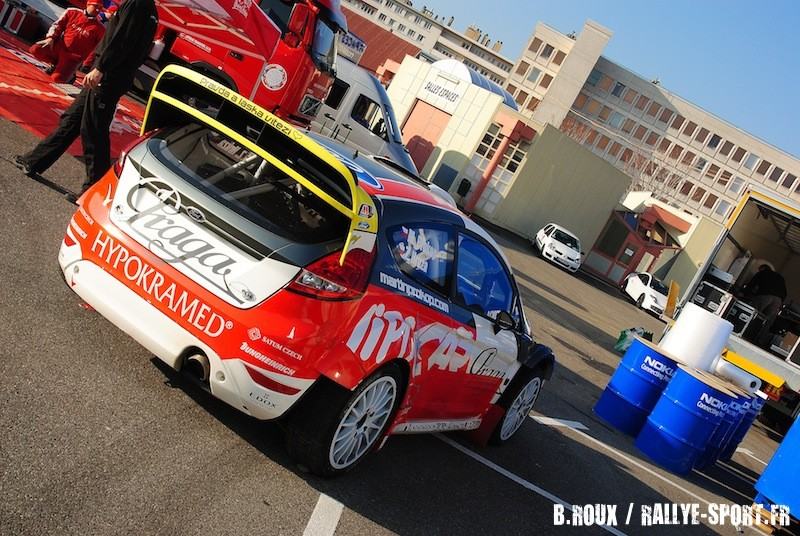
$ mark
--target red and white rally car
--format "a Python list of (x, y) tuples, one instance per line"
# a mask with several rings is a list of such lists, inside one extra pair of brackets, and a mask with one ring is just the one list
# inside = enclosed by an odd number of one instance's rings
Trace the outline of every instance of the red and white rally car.
[(173, 368), (189, 373), (214, 396), (258, 419), (285, 419), (289, 452), (313, 472), (328, 475), (350, 469), (390, 434), (473, 429), (476, 439), (504, 443), (519, 429), (554, 367), (552, 351), (533, 342), (510, 266), (491, 237), (440, 197), (372, 157), (353, 155), (343, 146), (323, 146), (237, 94), (188, 69), (171, 66), (163, 71), (150, 97), (141, 140), (124, 154), (117, 166), (83, 196), (67, 230), (58, 258), (67, 282), (85, 301)]

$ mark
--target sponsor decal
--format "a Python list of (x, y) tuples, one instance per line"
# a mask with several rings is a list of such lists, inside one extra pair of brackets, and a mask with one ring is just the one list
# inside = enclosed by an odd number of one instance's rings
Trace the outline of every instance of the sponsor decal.
[(431, 242), (426, 236), (426, 232), (424, 228), (417, 229), (413, 229), (402, 227), (401, 232), (405, 240), (398, 242), (396, 246), (397, 252), (403, 261), (413, 268), (427, 274), (429, 262), (433, 260), (446, 259), (448, 255), (447, 251), (441, 250), (433, 246)]
[(200, 85), (221, 96), (227, 99), (260, 119), (264, 120), (266, 116), (265, 112), (262, 108), (242, 97), (225, 86), (215, 81), (205, 77), (200, 79)]
[(272, 409), (277, 407), (275, 403), (267, 393), (263, 392), (255, 392), (251, 391), (249, 394), (249, 398), (261, 406)]
[(411, 421), (400, 424), (393, 431), (393, 433), (423, 433), (442, 432), (460, 430), (473, 430), (478, 428), (481, 423), (481, 419), (477, 417), (476, 418), (455, 420), (439, 421)]
[(701, 395), (699, 400), (696, 405), (699, 408), (713, 415), (718, 416), (725, 412), (728, 408), (728, 404), (717, 398), (704, 392)]
[(253, 341), (257, 341), (261, 339), (261, 334), (259, 328), (255, 327), (249, 329), (247, 333), (248, 333), (249, 338)]
[(104, 232), (99, 230), (90, 248), (106, 265), (141, 289), (154, 300), (174, 313), (181, 319), (211, 337), (218, 337), (224, 330), (233, 328), (233, 321), (227, 320), (199, 298), (191, 294), (185, 289), (180, 288), (175, 282), (170, 282), (164, 274), (130, 251), (126, 247)]
[(666, 380), (671, 379), (675, 371), (674, 368), (663, 362), (646, 355), (640, 367), (640, 369), (663, 381)]
[(296, 373), (295, 369), (282, 364), (272, 359), (256, 349), (251, 347), (246, 341), (243, 341), (239, 349), (245, 354), (256, 359), (278, 371), (293, 377)]
[(183, 33), (180, 33), (178, 37), (207, 53), (211, 53), (211, 47), (191, 35)]
[(373, 215), (373, 211), (372, 206), (366, 203), (364, 203), (360, 205), (358, 213), (360, 217), (365, 218), (369, 218)]
[(449, 304), (422, 290), (414, 286), (407, 283), (401, 279), (387, 274), (381, 271), (379, 275), (379, 280), (381, 284), (397, 291), (402, 294), (413, 298), (429, 306), (437, 309), (446, 313), (449, 313)]
[(244, 17), (247, 17), (250, 8), (252, 4), (252, 0), (234, 0), (233, 9)]
[(437, 97), (441, 97), (448, 101), (448, 102), (453, 103), (460, 98), (461, 95), (457, 92), (446, 88), (432, 81), (428, 81), (423, 88), (425, 92), (426, 91)]
[(357, 323), (346, 344), (349, 349), (363, 361), (373, 360), (377, 363), (383, 362), (387, 356), (391, 347), (400, 340), (400, 350), (392, 357), (399, 357), (407, 359), (413, 354), (413, 343), (412, 338), (415, 321), (414, 317), (405, 317), (398, 311), (387, 311), (385, 304), (377, 304), (370, 307)]
[(126, 209), (118, 206), (118, 211), (133, 213), (127, 220), (131, 233), (143, 238), (146, 247), (164, 261), (170, 264), (180, 264), (202, 279), (213, 285), (241, 304), (240, 292), (235, 294), (227, 279), (238, 262), (226, 253), (217, 242), (209, 240), (209, 235), (190, 225), (181, 215), (182, 209), (187, 212), (191, 209), (200, 211), (194, 207), (183, 207), (181, 195), (174, 187), (162, 180), (151, 178), (141, 180), (132, 187), (125, 197)]
[(284, 67), (278, 64), (267, 64), (261, 76), (261, 82), (269, 91), (277, 91), (282, 89), (285, 85), (288, 78), (287, 73)]
[(190, 205), (186, 210), (187, 215), (193, 220), (198, 223), (202, 223), (207, 222), (204, 213), (199, 209)]
[(498, 350), (495, 348), (489, 348), (482, 351), (471, 364), (469, 371), (472, 374), (501, 378), (504, 377), (509, 365), (501, 361), (498, 357)]
[[(255, 342), (257, 341), (262, 342), (281, 353), (298, 361), (303, 359), (302, 354), (298, 353), (269, 337), (262, 335), (258, 327), (253, 327), (248, 330), (247, 333), (251, 341)], [(294, 329), (291, 331), (289, 339), (293, 338)]]

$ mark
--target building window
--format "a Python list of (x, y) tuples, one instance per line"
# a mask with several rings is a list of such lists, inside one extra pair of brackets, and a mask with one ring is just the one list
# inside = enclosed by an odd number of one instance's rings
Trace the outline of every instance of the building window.
[(645, 143), (650, 146), (655, 146), (659, 138), (658, 134), (654, 132), (650, 132), (650, 133), (647, 137)]
[(617, 142), (613, 142), (608, 152), (609, 156), (615, 157), (618, 155), (622, 148), (621, 144)]
[(635, 107), (640, 110), (645, 110), (650, 101), (651, 100), (643, 95), (640, 95), (636, 102)]
[(528, 93), (520, 90), (517, 95), (515, 99), (515, 101), (520, 107), (523, 106), (528, 96)]
[(701, 187), (698, 186), (693, 192), (691, 196), (691, 201), (694, 202), (699, 203), (702, 199), (705, 194), (706, 194), (706, 190)]
[(691, 137), (697, 129), (697, 124), (692, 121), (689, 121), (686, 126), (682, 132), (682, 134)]
[(677, 144), (675, 144), (672, 149), (672, 150), (669, 155), (669, 158), (676, 160), (680, 157), (683, 151), (683, 147)]
[(622, 123), (624, 116), (618, 112), (614, 111), (611, 115), (610, 119), (609, 120), (609, 125), (613, 127), (618, 129)]
[[(418, 34), (420, 35), (417, 35), (416, 39), (418, 42), (422, 42), (423, 41), (425, 37), (423, 34)], [(499, 83), (503, 81), (501, 80), (497, 79), (499, 80), (495, 80), (495, 82)]]
[(516, 93), (517, 89), (516, 86), (512, 85), (513, 84), (508, 84), (507, 87), (507, 91), (512, 94), (512, 95)]
[(592, 128), (584, 141), (584, 145), (592, 146), (596, 138), (598, 133), (594, 130)]
[(539, 56), (543, 59), (548, 59), (552, 54), (554, 50), (553, 46), (549, 44), (546, 44), (542, 50)]
[(528, 49), (531, 52), (535, 55), (539, 50), (542, 44), (542, 41), (538, 38), (534, 38), (530, 45)]
[(602, 77), (603, 76), (601, 72), (596, 69), (593, 69), (589, 75), (587, 79), (587, 84), (595, 87)]
[(604, 105), (599, 114), (599, 120), (605, 122), (607, 121), (611, 114), (612, 110), (608, 107)]
[(642, 140), (646, 134), (647, 130), (644, 126), (640, 125), (639, 125), (636, 130), (633, 136), (634, 138), (638, 140)]
[(588, 99), (587, 95), (583, 93), (580, 93), (573, 104), (573, 108), (577, 110), (582, 110), (586, 103)]
[(623, 101), (629, 105), (631, 105), (638, 96), (638, 93), (630, 88), (628, 88), (628, 90), (624, 93), (623, 97)]
[(705, 176), (709, 179), (713, 181), (717, 174), (720, 170), (719, 166), (713, 164), (709, 166), (709, 167), (705, 174)]
[(689, 193), (694, 186), (694, 184), (689, 181), (685, 181), (682, 185), (679, 191), (679, 195), (684, 196), (682, 197), (687, 197)]
[(386, 21), (387, 17), (386, 14), (382, 13), (380, 13), (378, 17), (379, 21), (384, 22), (382, 21)]
[(633, 151), (629, 148), (625, 148), (620, 158), (621, 161), (626, 163), (630, 161), (633, 156)]
[(710, 139), (707, 145), (708, 148), (713, 150), (717, 148), (722, 140), (720, 136), (716, 134), (713, 134)]
[(600, 89), (607, 92), (610, 91), (611, 87), (614, 82), (613, 79), (606, 75), (603, 75), (600, 81), (597, 86)]
[(553, 60), (553, 63), (560, 66), (565, 58), (566, 54), (562, 51), (558, 50)]
[(730, 181), (732, 177), (731, 171), (723, 170), (716, 182), (715, 186), (722, 190), (726, 188)]
[(432, 23), (428, 21), (428, 22), (425, 23), (424, 26), (425, 29), (431, 29), (432, 27)]
[(530, 66), (527, 62), (523, 61), (522, 60), (516, 70), (516, 74), (521, 76), (524, 77), (527, 72), (527, 71)]
[(536, 83), (542, 71), (536, 67), (532, 68), (530, 73), (527, 79), (533, 84), (537, 84)]
[(694, 160), (696, 156), (696, 154), (691, 151), (687, 151), (684, 156), (682, 160), (682, 163), (686, 165), (691, 165)]
[(634, 128), (636, 124), (632, 119), (628, 118), (629, 119), (626, 119), (622, 127), (622, 131), (626, 133), (631, 133)]
[(674, 113), (673, 111), (665, 107), (662, 111), (658, 119), (658, 121), (664, 124), (668, 124)]
[(647, 111), (647, 115), (656, 118), (661, 108), (661, 106), (657, 103), (653, 102), (650, 106)]
[(679, 130), (685, 121), (684, 117), (678, 114), (672, 122), (670, 126), (670, 128), (675, 130)]
[(708, 160), (704, 158), (700, 157), (696, 162), (694, 166), (698, 171), (702, 172), (705, 167), (708, 163)]
[(390, 18), (388, 22), (388, 26), (391, 27), (393, 27), (395, 23), (395, 20), (392, 18)]
[(703, 144), (706, 140), (710, 132), (705, 128), (701, 128), (695, 138), (695, 141), (700, 142), (698, 143)]
[(718, 205), (714, 213), (722, 218), (726, 218), (731, 207), (731, 203), (725, 200), (721, 200)]
[(598, 141), (596, 146), (600, 151), (604, 151), (611, 141), (607, 136), (603, 135), (601, 135), (599, 140)]
[(540, 82), (539, 86), (544, 88), (548, 88), (553, 78), (553, 76), (549, 74), (545, 74), (542, 78), (541, 82)]
[(530, 100), (528, 103), (527, 108), (528, 110), (533, 111), (538, 107), (538, 105), (541, 101), (537, 98), (535, 96), (531, 96)]
[(412, 30), (414, 29), (409, 29), (407, 33), (409, 37), (410, 37), (414, 38), (416, 35), (416, 31)]
[(626, 88), (626, 87), (623, 83), (617, 82), (614, 87), (611, 93), (613, 96), (617, 97), (621, 97)]
[(597, 115), (599, 111), (601, 108), (601, 104), (597, 101), (593, 99), (589, 99), (589, 101), (586, 109), (587, 113), (591, 114), (592, 115)]
[(756, 170), (756, 173), (762, 176), (766, 174), (768, 170), (771, 166), (771, 163), (765, 160), (762, 160), (760, 164)]
[(713, 208), (719, 198), (718, 196), (713, 194), (709, 194), (703, 203), (703, 207), (709, 210)]
[(737, 163), (741, 162), (742, 159), (746, 153), (746, 152), (743, 148), (739, 147), (738, 147), (734, 153), (732, 157), (732, 160)]
[(738, 195), (741, 191), (745, 183), (744, 179), (736, 175), (731, 182), (729, 190), (734, 194)]
[(759, 156), (753, 153), (750, 153), (747, 157), (744, 162), (744, 167), (749, 170), (753, 170), (753, 169), (760, 158)]
[(657, 149), (659, 153), (666, 154), (671, 144), (671, 141), (667, 138), (663, 138)]
[(779, 182), (780, 178), (783, 174), (784, 170), (778, 167), (775, 167), (771, 174), (769, 175), (768, 179), (773, 182)]
[(398, 31), (402, 32), (406, 30), (406, 26), (402, 23), (398, 25)]

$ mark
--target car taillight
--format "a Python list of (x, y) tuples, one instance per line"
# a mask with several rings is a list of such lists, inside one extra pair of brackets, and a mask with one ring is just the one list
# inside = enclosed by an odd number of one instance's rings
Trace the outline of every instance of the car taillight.
[(288, 289), (300, 293), (321, 299), (344, 300), (357, 298), (363, 294), (367, 286), (374, 257), (374, 253), (359, 249), (354, 249), (347, 254), (343, 264), (338, 264), (342, 252), (337, 252), (324, 257), (301, 270), (300, 274), (289, 284)]

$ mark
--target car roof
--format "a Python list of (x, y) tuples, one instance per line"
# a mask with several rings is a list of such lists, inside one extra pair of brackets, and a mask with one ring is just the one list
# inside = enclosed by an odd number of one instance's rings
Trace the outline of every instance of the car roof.
[(552, 222), (547, 224), (552, 226), (557, 229), (571, 236), (577, 240), (579, 240), (577, 236), (575, 234), (564, 227)]

